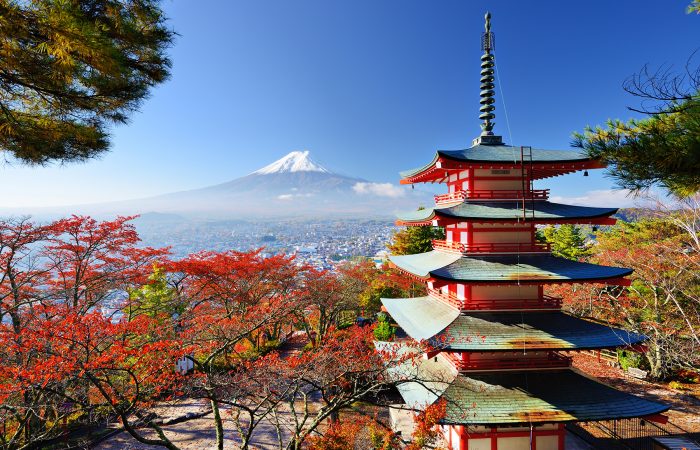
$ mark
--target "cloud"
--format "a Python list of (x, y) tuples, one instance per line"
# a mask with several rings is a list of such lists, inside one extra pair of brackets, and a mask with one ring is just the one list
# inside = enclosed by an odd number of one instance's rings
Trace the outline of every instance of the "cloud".
[(354, 191), (359, 194), (368, 194), (393, 198), (403, 197), (406, 193), (404, 189), (398, 186), (388, 183), (357, 182), (353, 187)]
[(649, 197), (643, 196), (637, 196), (629, 190), (611, 190), (597, 190), (587, 191), (584, 195), (576, 197), (553, 196), (549, 198), (552, 202), (584, 206), (611, 207), (648, 207), (652, 202)]
[(306, 198), (313, 197), (314, 194), (310, 193), (305, 193), (303, 194), (282, 194), (277, 196), (278, 201), (279, 200), (285, 200), (283, 201), (292, 200), (298, 198)]

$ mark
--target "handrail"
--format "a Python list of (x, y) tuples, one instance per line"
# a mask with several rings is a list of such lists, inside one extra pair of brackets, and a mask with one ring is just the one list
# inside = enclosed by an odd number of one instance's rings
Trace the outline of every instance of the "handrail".
[(520, 200), (524, 199), (529, 200), (547, 200), (549, 197), (549, 189), (539, 189), (535, 190), (462, 190), (440, 195), (435, 195), (435, 201), (437, 204), (448, 203), (465, 200)]
[(428, 294), (438, 299), (451, 305), (466, 311), (473, 310), (501, 310), (524, 309), (560, 309), (562, 305), (562, 298), (544, 295), (542, 299), (478, 299), (464, 300), (460, 299), (452, 292), (445, 293), (437, 289), (428, 289)]
[(547, 368), (569, 367), (573, 358), (558, 355), (548, 355), (547, 357), (531, 358), (509, 358), (487, 359), (467, 361), (462, 360), (448, 353), (448, 357), (459, 370), (470, 371), (486, 370), (509, 369)]
[(551, 252), (551, 247), (550, 243), (541, 243), (537, 242), (531, 243), (465, 243), (435, 239), (432, 242), (434, 249), (450, 252), (459, 253), (547, 253)]

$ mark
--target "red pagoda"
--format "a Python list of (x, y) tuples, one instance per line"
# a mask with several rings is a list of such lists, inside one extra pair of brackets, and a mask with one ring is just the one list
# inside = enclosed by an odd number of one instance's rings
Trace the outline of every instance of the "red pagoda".
[(385, 309), (398, 325), (405, 341), (413, 340), (431, 343), (435, 351), (422, 356), (415, 365), (423, 382), (397, 382), (397, 387), (406, 405), (417, 409), (444, 398), (448, 409), (441, 428), (452, 450), (565, 449), (565, 424), (569, 422), (637, 418), (659, 420), (667, 407), (608, 387), (574, 370), (566, 352), (635, 346), (645, 341), (643, 336), (578, 318), (561, 311), (562, 299), (546, 295), (543, 288), (550, 283), (597, 283), (628, 286), (630, 269), (595, 265), (552, 256), (549, 246), (535, 240), (537, 224), (575, 224), (614, 225), (616, 209), (574, 206), (549, 202), (549, 190), (532, 188), (535, 180), (604, 167), (579, 151), (556, 151), (506, 145), (494, 132), (494, 73), (493, 38), (487, 13), (481, 61), (481, 134), (467, 150), (438, 151), (430, 163), (423, 167), (402, 173), (402, 184), (446, 183), (448, 193), (435, 197), (435, 206), (401, 216), (398, 225), (444, 227), (446, 239), (433, 241), (433, 252), (389, 258), (395, 267), (427, 284), (428, 296), (404, 299), (381, 299)]

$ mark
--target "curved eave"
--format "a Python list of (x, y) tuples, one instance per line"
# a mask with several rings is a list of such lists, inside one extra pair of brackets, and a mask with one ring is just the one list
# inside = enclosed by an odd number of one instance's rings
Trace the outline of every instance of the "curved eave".
[(388, 313), (410, 337), (418, 341), (427, 340), (436, 336), (457, 319), (460, 315), (460, 311), (442, 302), (426, 296), (427, 297), (405, 298), (381, 298), (382, 304)]
[(436, 251), (412, 255), (390, 256), (390, 261), (394, 266), (410, 275), (426, 280), (431, 279), (443, 285), (450, 282), (458, 282), (470, 284), (531, 284), (585, 282), (613, 282), (617, 284), (627, 284), (623, 278), (633, 272), (631, 269), (604, 266), (574, 261), (549, 255), (516, 254), (485, 256), (462, 256), (458, 254)]
[(424, 253), (411, 255), (393, 255), (389, 256), (389, 261), (399, 269), (419, 278), (429, 278), (431, 271), (447, 266), (461, 259), (461, 255), (457, 254), (442, 252), (433, 251)]
[(615, 219), (605, 220), (617, 212), (619, 208), (601, 208), (560, 204), (546, 201), (526, 202), (526, 208), (523, 214), (522, 201), (515, 200), (499, 201), (471, 201), (467, 200), (456, 204), (425, 209), (398, 215), (397, 225), (406, 225), (410, 226), (429, 225), (436, 218), (446, 223), (463, 222), (512, 222), (516, 220), (520, 222), (545, 223), (562, 223), (611, 222)]

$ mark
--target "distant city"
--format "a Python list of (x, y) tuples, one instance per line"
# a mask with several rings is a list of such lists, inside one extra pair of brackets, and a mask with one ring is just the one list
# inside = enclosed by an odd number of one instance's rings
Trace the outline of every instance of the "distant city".
[(144, 245), (156, 247), (170, 247), (174, 258), (181, 258), (191, 253), (204, 250), (219, 251), (231, 250), (244, 251), (264, 247), (264, 253), (269, 254), (281, 253), (296, 254), (299, 262), (308, 264), (318, 269), (332, 269), (340, 262), (359, 257), (367, 257), (379, 262), (386, 257), (386, 245), (397, 228), (390, 221), (378, 220), (338, 220), (257, 222), (243, 221), (221, 221), (205, 222), (178, 220), (153, 220), (147, 215), (141, 219), (137, 219), (136, 225)]

